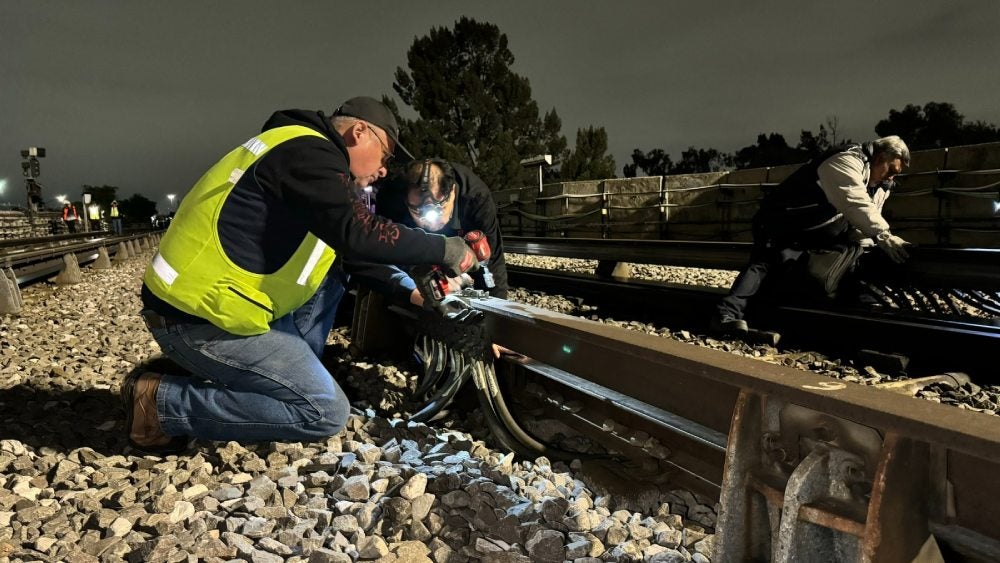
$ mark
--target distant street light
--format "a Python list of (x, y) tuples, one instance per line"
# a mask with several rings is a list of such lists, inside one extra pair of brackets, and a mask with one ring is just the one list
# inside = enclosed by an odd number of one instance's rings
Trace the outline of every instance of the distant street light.
[(58, 195), (57, 194), (56, 199), (60, 204), (64, 204), (68, 202), (67, 196), (65, 195)]
[(175, 194), (167, 194), (167, 196), (166, 196), (170, 203), (170, 210), (173, 211), (173, 203), (176, 196)]

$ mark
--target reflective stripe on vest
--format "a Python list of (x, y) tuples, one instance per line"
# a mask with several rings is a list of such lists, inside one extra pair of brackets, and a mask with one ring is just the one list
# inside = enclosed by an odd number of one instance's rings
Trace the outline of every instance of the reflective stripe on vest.
[(234, 264), (224, 252), (218, 234), (219, 215), (224, 203), (245, 170), (276, 146), (293, 138), (310, 135), (326, 139), (322, 134), (303, 126), (287, 126), (269, 130), (251, 139), (227, 155), (209, 170), (183, 199), (171, 224), (160, 243), (159, 250), (144, 275), (144, 282), (155, 295), (183, 312), (202, 318), (231, 333), (239, 335), (261, 334), (268, 331), (270, 323), (301, 306), (315, 293), (335, 259), (334, 251), (311, 233), (307, 233), (290, 259), (272, 274), (259, 274), (247, 271)]

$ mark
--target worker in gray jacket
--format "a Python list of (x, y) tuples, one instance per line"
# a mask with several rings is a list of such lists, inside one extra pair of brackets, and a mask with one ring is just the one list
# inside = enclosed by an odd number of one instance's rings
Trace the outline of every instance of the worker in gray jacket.
[(710, 326), (715, 332), (744, 334), (748, 329), (744, 314), (748, 299), (757, 293), (769, 272), (784, 272), (807, 252), (817, 250), (842, 250), (851, 245), (876, 245), (895, 262), (900, 263), (909, 257), (904, 247), (909, 243), (890, 232), (890, 227), (882, 215), (882, 208), (890, 193), (894, 178), (910, 161), (909, 149), (899, 136), (889, 136), (867, 143), (836, 148), (805, 164), (765, 195), (753, 220), (754, 243), (748, 265), (738, 276), (728, 294), (720, 303)]

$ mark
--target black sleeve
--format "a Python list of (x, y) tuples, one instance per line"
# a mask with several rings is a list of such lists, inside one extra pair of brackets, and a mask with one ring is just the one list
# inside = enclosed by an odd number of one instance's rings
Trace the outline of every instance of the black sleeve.
[[(487, 238), (491, 251), (491, 257), (488, 263), (488, 267), (494, 279), (494, 288), (490, 290), (490, 295), (501, 298), (506, 298), (509, 290), (502, 238), (497, 215), (497, 208), (489, 189), (481, 179), (465, 167), (455, 166), (456, 170), (461, 177), (469, 197), (467, 209), (463, 210), (462, 225), (467, 231), (477, 229), (483, 231)], [(473, 274), (477, 289), (485, 289), (482, 272)]]
[(343, 269), (355, 280), (377, 292), (388, 295), (401, 302), (409, 303), (409, 298), (416, 285), (412, 278), (405, 272), (393, 265), (381, 264), (352, 260), (345, 260)]
[(405, 178), (397, 178), (387, 181), (385, 185), (380, 188), (376, 194), (375, 203), (375, 209), (377, 214), (381, 216), (392, 220), (398, 223), (403, 223), (409, 212), (405, 204), (406, 198), (406, 185)]
[(365, 204), (355, 194), (350, 179), (348, 159), (342, 149), (332, 142), (312, 137), (304, 137), (283, 143), (268, 153), (254, 169), (260, 186), (284, 202), (291, 211), (301, 217), (306, 227), (345, 258), (363, 259), (371, 262), (409, 265), (414, 264), (438, 264), (443, 260), (445, 237), (411, 229), (370, 213)]

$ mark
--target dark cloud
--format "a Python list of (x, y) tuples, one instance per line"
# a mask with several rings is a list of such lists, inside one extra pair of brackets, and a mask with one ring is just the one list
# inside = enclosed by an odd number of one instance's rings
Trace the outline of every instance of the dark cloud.
[(968, 0), (934, 4), (895, 0), (883, 2), (682, 2), (642, 1), (620, 3), (567, 0), (496, 2), (392, 2), (334, 3), (325, 1), (212, 3), (187, 1), (157, 2), (6, 2), (0, 5), (0, 31), (4, 52), (0, 60), (0, 178), (7, 178), (5, 201), (23, 199), (18, 150), (34, 144), (48, 148), (41, 179), (48, 195), (78, 193), (82, 183), (119, 185), (124, 196), (141, 192), (166, 207), (165, 193), (184, 193), (210, 163), (257, 131), (272, 110), (289, 107), (331, 109), (349, 96), (391, 94), (394, 69), (405, 64), (408, 45), (435, 26), (448, 27), (462, 15), (494, 23), (508, 36), (517, 71), (528, 78), (541, 109), (557, 108), (571, 144), (579, 127), (605, 126), (619, 169), (634, 148), (663, 148), (675, 155), (690, 145), (730, 151), (753, 142), (758, 132), (780, 132), (793, 141), (802, 128), (814, 129), (830, 115), (839, 118), (842, 134), (857, 139), (870, 138), (877, 120), (908, 103), (951, 102), (970, 119), (1000, 122), (998, 55), (1000, 12), (992, 0)]

